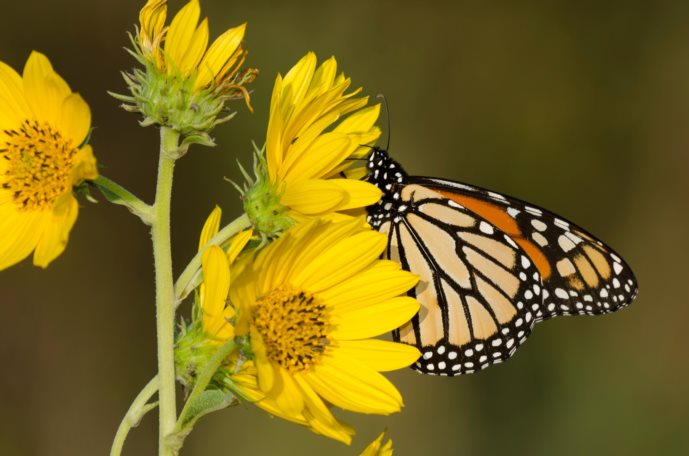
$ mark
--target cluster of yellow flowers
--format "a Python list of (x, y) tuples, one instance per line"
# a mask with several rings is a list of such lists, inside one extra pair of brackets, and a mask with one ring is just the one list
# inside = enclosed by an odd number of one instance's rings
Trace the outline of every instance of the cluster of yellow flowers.
[[(245, 248), (252, 232), (239, 233), (226, 252), (218, 246), (206, 244), (219, 228), (219, 209), (213, 210), (201, 234), (203, 281), (198, 303), (204, 341), (208, 344), (222, 344), (232, 338), (247, 339), (248, 351), (228, 358), (222, 381), (242, 397), (247, 397), (269, 413), (309, 427), (315, 432), (349, 443), (354, 430), (334, 417), (327, 404), (362, 413), (388, 414), (400, 410), (403, 400), (394, 386), (379, 373), (408, 366), (421, 355), (415, 347), (373, 338), (408, 322), (419, 309), (418, 301), (403, 295), (418, 282), (416, 277), (391, 261), (379, 259), (386, 246), (386, 236), (371, 229), (357, 211), (379, 200), (380, 193), (371, 183), (338, 177), (366, 153), (366, 145), (376, 140), (380, 131), (374, 126), (380, 107), (364, 107), (368, 100), (343, 93), (351, 82), (342, 75), (336, 76), (336, 62), (332, 57), (316, 69), (316, 56), (309, 52), (283, 78), (278, 75), (273, 93), (267, 137), (266, 178), (271, 190), (278, 192), (279, 202), (295, 223), (259, 252)], [(195, 343), (180, 342), (180, 346), (197, 348), (192, 352), (177, 353), (181, 372), (189, 372), (181, 358), (197, 361), (196, 354), (206, 349), (195, 330), (184, 333)], [(349, 115), (330, 131), (327, 127)]]
[[(349, 444), (354, 431), (331, 414), (332, 406), (361, 413), (390, 414), (403, 406), (401, 393), (380, 373), (408, 366), (420, 356), (417, 348), (374, 338), (409, 321), (420, 305), (405, 293), (417, 283), (417, 276), (402, 270), (399, 264), (381, 259), (387, 238), (366, 224), (363, 210), (380, 199), (380, 190), (361, 179), (363, 159), (381, 134), (377, 125), (380, 105), (370, 105), (360, 89), (350, 90), (351, 80), (338, 71), (334, 57), (318, 66), (316, 56), (309, 52), (283, 76), (277, 75), (273, 91), (264, 149), (260, 154), (256, 179), (246, 186), (243, 196), (251, 226), (219, 245), (211, 241), (220, 229), (221, 210), (216, 208), (205, 223), (199, 244), (202, 280), (197, 289), (193, 318), (176, 339), (176, 376), (191, 389), (199, 373), (218, 348), (232, 342), (236, 348), (222, 361), (209, 386), (252, 402), (273, 415), (301, 424), (320, 434)], [(0, 269), (8, 268), (34, 252), (34, 264), (45, 267), (63, 251), (79, 210), (74, 189), (99, 177), (91, 146), (87, 145), (91, 120), (88, 104), (55, 72), (46, 57), (34, 51), (28, 59), (22, 76), (0, 61), (0, 171)], [(171, 129), (196, 143), (218, 123), (229, 93), (250, 99), (245, 87), (258, 72), (241, 70), (247, 52), (241, 47), (246, 24), (229, 29), (208, 47), (208, 20), (200, 21), (199, 0), (190, 0), (166, 27), (167, 1), (149, 0), (142, 10), (133, 53), (146, 68), (126, 77), (132, 96), (125, 98), (151, 123)], [(368, 454), (391, 454), (380, 436)]]

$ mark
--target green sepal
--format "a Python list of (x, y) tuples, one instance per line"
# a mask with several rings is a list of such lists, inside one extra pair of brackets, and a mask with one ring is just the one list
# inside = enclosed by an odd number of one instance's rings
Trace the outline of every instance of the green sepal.
[(92, 195), (90, 191), (89, 182), (84, 182), (76, 186), (73, 186), (73, 190), (74, 194), (83, 196), (85, 200), (91, 203), (97, 204), (98, 200), (94, 197)]
[(192, 144), (197, 144), (208, 147), (215, 147), (216, 144), (212, 137), (206, 133), (200, 133), (198, 134), (194, 134), (186, 136), (183, 138), (181, 145), (187, 147)]

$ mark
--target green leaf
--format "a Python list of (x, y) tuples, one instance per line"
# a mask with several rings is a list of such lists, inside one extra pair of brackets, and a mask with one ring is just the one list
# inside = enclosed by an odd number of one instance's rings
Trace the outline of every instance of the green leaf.
[(228, 407), (236, 403), (237, 399), (232, 394), (217, 390), (207, 390), (192, 399), (185, 407), (183, 414), (180, 418), (174, 432), (166, 436), (166, 442), (169, 447), (178, 451), (182, 446), (185, 439), (193, 429), (194, 426), (199, 419), (208, 414)]

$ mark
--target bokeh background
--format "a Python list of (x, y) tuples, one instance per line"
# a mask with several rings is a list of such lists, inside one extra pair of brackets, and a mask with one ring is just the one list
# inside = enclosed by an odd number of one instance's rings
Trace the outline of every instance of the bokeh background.
[[(183, 448), (184, 455), (355, 455), (387, 425), (398, 455), (518, 455), (689, 454), (688, 258), (689, 248), (689, 4), (685, 1), (569, 1), (493, 2), (461, 1), (237, 2), (202, 0), (213, 34), (248, 20), (249, 63), (263, 72), (253, 86), (254, 115), (237, 103), (238, 117), (216, 131), (217, 149), (194, 148), (177, 166), (173, 206), (174, 261), (178, 272), (194, 252), (201, 224), (215, 203), (224, 207), (227, 221), (241, 210), (237, 193), (223, 178), (240, 179), (234, 160), (250, 163), (251, 141), (263, 142), (274, 74), (285, 71), (309, 49), (323, 59), (335, 53), (342, 68), (371, 95), (385, 93), (390, 105), (390, 151), (411, 173), (439, 176), (474, 183), (548, 207), (592, 231), (624, 254), (640, 281), (640, 296), (630, 308), (606, 317), (557, 319), (541, 325), (510, 362), (461, 379), (424, 377), (409, 370), (390, 375), (403, 393), (407, 408), (392, 417), (341, 415), (359, 430), (351, 448), (332, 442), (246, 405), (204, 417)], [(24, 262), (0, 274), (0, 455), (106, 455), (116, 428), (133, 397), (155, 372), (153, 270), (147, 229), (123, 209), (104, 203), (84, 205), (66, 252), (45, 271)], [(124, 112), (105, 90), (125, 91), (119, 72), (135, 64), (123, 49), (143, 1), (3, 1), (0, 22), (0, 60), (20, 69), (32, 48), (48, 53), (57, 69), (91, 104), (96, 129), (91, 140), (104, 173), (148, 200), (152, 198), (156, 163), (157, 131), (137, 127), (137, 116)], [(156, 417), (151, 413), (128, 438), (125, 455), (155, 455)]]

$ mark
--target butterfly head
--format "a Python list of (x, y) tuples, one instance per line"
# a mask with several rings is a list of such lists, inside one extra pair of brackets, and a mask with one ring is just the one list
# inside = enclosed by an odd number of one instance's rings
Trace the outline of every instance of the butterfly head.
[(385, 150), (377, 147), (373, 147), (368, 158), (367, 165), (368, 172), (367, 181), (379, 188), (384, 193), (380, 201), (374, 205), (368, 208), (369, 222), (376, 228), (382, 223), (393, 215), (400, 202), (400, 192), (404, 185), (407, 178), (407, 174), (397, 162), (391, 158)]

